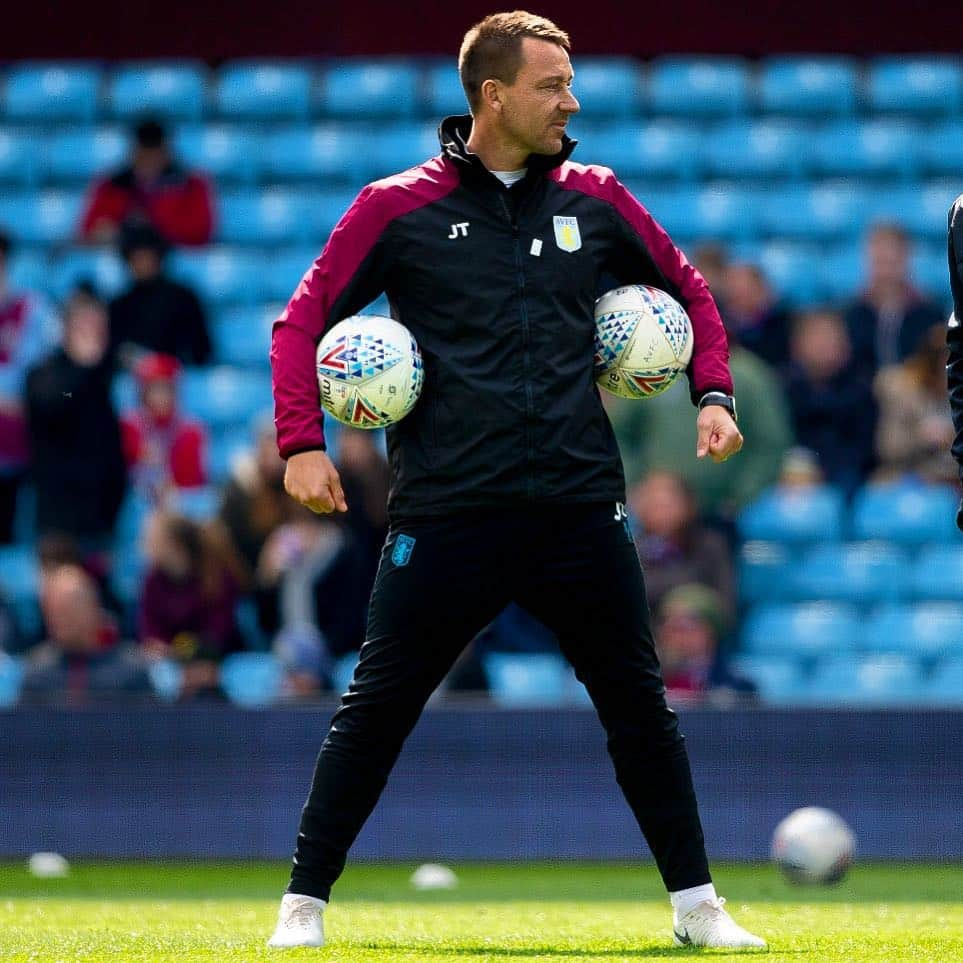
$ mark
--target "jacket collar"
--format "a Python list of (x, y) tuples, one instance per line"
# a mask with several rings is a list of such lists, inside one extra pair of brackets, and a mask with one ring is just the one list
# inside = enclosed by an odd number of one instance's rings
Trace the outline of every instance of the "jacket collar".
[[(467, 144), (471, 131), (473, 119), (471, 115), (458, 115), (445, 118), (440, 124), (438, 133), (443, 155), (453, 161), (462, 172), (472, 171), (489, 173), (478, 156), (468, 149)], [(562, 149), (554, 155), (531, 154), (525, 164), (530, 174), (543, 174), (559, 166), (568, 159), (578, 142), (563, 133)]]

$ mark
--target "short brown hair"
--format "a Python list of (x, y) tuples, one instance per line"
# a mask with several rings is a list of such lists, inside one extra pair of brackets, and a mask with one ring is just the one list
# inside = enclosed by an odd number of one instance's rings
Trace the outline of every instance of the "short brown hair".
[(568, 35), (551, 21), (523, 10), (491, 14), (467, 31), (461, 46), (458, 63), (460, 78), (470, 106), (474, 109), (478, 105), (481, 86), (485, 80), (494, 78), (508, 84), (514, 83), (521, 61), (522, 40), (526, 37), (549, 41), (570, 51), (570, 41)]

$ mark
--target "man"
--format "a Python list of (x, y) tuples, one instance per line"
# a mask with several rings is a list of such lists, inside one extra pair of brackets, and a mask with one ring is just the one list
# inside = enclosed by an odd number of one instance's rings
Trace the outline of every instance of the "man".
[[(950, 407), (956, 434), (951, 450), (963, 476), (963, 329), (960, 324), (963, 319), (963, 194), (956, 199), (949, 212), (948, 239), (948, 257), (951, 289), (953, 300), (953, 312), (950, 316), (947, 331), (947, 341), (949, 349), (947, 368)], [(957, 525), (963, 532), (963, 501), (957, 515)]]
[(204, 245), (211, 241), (213, 219), (210, 187), (202, 177), (185, 169), (171, 157), (164, 129), (156, 120), (144, 120), (133, 131), (134, 148), (129, 164), (94, 185), (79, 228), (80, 239), (94, 243), (114, 243), (122, 225), (128, 221), (150, 222), (171, 244)]
[(196, 294), (188, 287), (169, 278), (163, 270), (168, 245), (155, 228), (148, 224), (126, 224), (121, 230), (119, 238), (120, 253), (128, 265), (132, 280), (130, 286), (110, 303), (110, 329), (112, 350), (123, 365), (135, 367), (139, 353), (153, 352), (174, 356), (184, 363), (200, 365), (210, 362), (211, 344), (203, 308)]
[(641, 569), (626, 521), (624, 482), (617, 446), (593, 379), (594, 303), (601, 277), (660, 285), (686, 302), (694, 325), (696, 345), (690, 375), (699, 424), (698, 452), (721, 461), (738, 451), (743, 441), (734, 422), (724, 329), (705, 283), (646, 212), (607, 169), (568, 163), (574, 145), (564, 127), (580, 106), (572, 94), (568, 36), (548, 20), (518, 11), (488, 17), (465, 35), (458, 64), (473, 116), (448, 118), (441, 125), (442, 154), (411, 170), (365, 188), (343, 218), (275, 326), (272, 350), (279, 449), (287, 460), (286, 489), (294, 498), (318, 512), (347, 511), (339, 476), (324, 451), (313, 353), (325, 327), (358, 310), (384, 289), (395, 314), (417, 337), (425, 363), (425, 387), (415, 411), (389, 431), (391, 528), (372, 596), (367, 635), (358, 667), (322, 749), (301, 822), (293, 873), (270, 946), (322, 945), (321, 913), (353, 840), (375, 805), (404, 741), (428, 698), (473, 636), (513, 600), (553, 630), (602, 717), (618, 778), (672, 895), (677, 943), (716, 946), (764, 945), (731, 921), (712, 887), (686, 752), (676, 718), (666, 706), (648, 615)]

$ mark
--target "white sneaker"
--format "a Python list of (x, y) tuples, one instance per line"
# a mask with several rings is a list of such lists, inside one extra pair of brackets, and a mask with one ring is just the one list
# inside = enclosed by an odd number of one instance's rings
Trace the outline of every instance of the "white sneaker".
[(701, 901), (680, 919), (674, 912), (673, 927), (674, 942), (676, 946), (728, 947), (766, 947), (765, 941), (740, 927), (723, 908), (724, 898)]
[(268, 944), (270, 948), (320, 947), (324, 945), (323, 918), (323, 911), (326, 905), (324, 901), (303, 895), (287, 893), (282, 898), (276, 929)]

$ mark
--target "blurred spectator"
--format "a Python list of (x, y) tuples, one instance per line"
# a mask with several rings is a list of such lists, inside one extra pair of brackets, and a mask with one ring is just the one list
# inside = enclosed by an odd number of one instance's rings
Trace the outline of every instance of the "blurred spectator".
[(923, 336), (936, 324), (946, 323), (944, 315), (938, 306), (924, 297), (913, 285), (909, 273), (910, 241), (903, 228), (894, 224), (878, 224), (867, 234), (865, 251), (867, 279), (865, 289), (848, 307), (845, 315), (856, 364), (873, 374), (881, 367), (902, 362), (914, 352)]
[(112, 350), (126, 367), (134, 367), (140, 353), (155, 352), (171, 355), (188, 364), (204, 364), (210, 360), (211, 345), (204, 312), (200, 301), (191, 289), (167, 277), (164, 272), (164, 261), (167, 251), (167, 243), (153, 227), (147, 224), (125, 224), (120, 233), (120, 249), (134, 281), (126, 291), (113, 300), (110, 306), (110, 329)]
[(641, 561), (645, 569), (646, 589), (651, 610), (658, 610), (666, 593), (680, 585), (695, 583), (708, 586), (717, 592), (727, 615), (735, 614), (735, 576), (730, 550), (725, 538), (719, 533), (699, 524), (696, 500), (692, 491), (679, 474), (666, 470), (655, 470), (631, 487), (628, 494), (630, 512), (638, 524), (635, 539)]
[(877, 375), (874, 387), (879, 406), (879, 423), (877, 435), (877, 451), (880, 462), (879, 478), (895, 478), (908, 474), (926, 482), (956, 484), (959, 469), (949, 451), (955, 435), (946, 394), (946, 373), (947, 351), (945, 325), (932, 327), (918, 345), (914, 353), (901, 364), (883, 368)]
[(205, 484), (206, 434), (199, 423), (181, 416), (177, 408), (177, 383), (180, 367), (176, 359), (168, 355), (150, 354), (143, 356), (133, 369), (139, 386), (140, 407), (121, 418), (121, 426), (125, 458), (132, 475), (133, 485), (152, 501), (160, 501), (171, 488), (190, 488)]
[(780, 488), (798, 490), (810, 488), (822, 485), (825, 480), (817, 455), (808, 448), (797, 446), (786, 452), (782, 465), (778, 481)]
[(721, 314), (725, 317), (725, 283), (726, 273), (729, 263), (727, 251), (723, 245), (712, 242), (707, 242), (697, 246), (692, 253), (692, 264), (700, 272), (707, 283)]
[(82, 701), (91, 696), (146, 694), (150, 689), (144, 661), (135, 646), (119, 642), (116, 626), (101, 607), (95, 581), (78, 566), (65, 565), (58, 568), (47, 580), (41, 599), (44, 620), (49, 639), (26, 654), (23, 692), (27, 695), (64, 696), (68, 699)]
[(777, 297), (760, 268), (751, 263), (738, 263), (727, 266), (724, 276), (724, 307), (723, 316), (730, 343), (736, 343), (751, 351), (775, 368), (781, 368), (788, 361), (790, 316), (787, 309), (778, 303)]
[(17, 493), (28, 467), (29, 452), (23, 401), (24, 384), (27, 371), (51, 346), (51, 312), (41, 297), (31, 292), (10, 290), (8, 281), (7, 266), (11, 248), (10, 238), (0, 230), (0, 545), (12, 541)]
[(0, 590), (0, 653), (17, 654), (25, 648), (24, 635), (12, 608)]
[(202, 245), (210, 242), (212, 234), (212, 199), (209, 185), (200, 175), (188, 171), (171, 156), (164, 128), (156, 120), (143, 120), (133, 131), (133, 150), (128, 164), (93, 186), (80, 226), (80, 235), (83, 240), (96, 243), (114, 243), (122, 224), (128, 221), (150, 222), (171, 244)]
[(676, 587), (666, 595), (657, 616), (656, 641), (669, 701), (675, 704), (705, 702), (722, 704), (755, 695), (752, 683), (735, 675), (729, 667), (720, 645), (728, 633), (731, 625), (723, 599), (711, 588), (694, 584)]
[(639, 478), (653, 470), (663, 468), (679, 473), (691, 489), (704, 516), (730, 518), (776, 480), (784, 453), (793, 442), (782, 388), (771, 369), (754, 355), (735, 345), (731, 351), (730, 366), (735, 384), (740, 427), (746, 439), (745, 447), (738, 455), (721, 464), (696, 457), (696, 420), (684, 377), (661, 397), (645, 400), (625, 400), (606, 395), (604, 400), (619, 442), (627, 479)]
[(235, 615), (238, 593), (237, 580), (214, 534), (190, 519), (160, 509), (151, 515), (146, 526), (144, 552), (148, 566), (140, 600), (138, 638), (149, 659), (172, 658), (181, 663), (184, 671), (183, 695), (209, 694), (216, 690), (219, 679), (219, 664), (223, 657), (243, 647)]
[(37, 533), (60, 532), (74, 536), (86, 553), (109, 542), (126, 486), (126, 474), (119, 423), (111, 401), (107, 316), (104, 306), (88, 292), (78, 291), (70, 298), (65, 311), (62, 346), (28, 373), (26, 385), (26, 407), (33, 475), (37, 492)]
[(872, 389), (864, 368), (855, 366), (845, 324), (838, 313), (827, 310), (812, 310), (800, 316), (794, 326), (791, 344), (791, 363), (787, 373), (787, 395), (797, 441), (816, 453), (827, 482), (837, 486), (850, 496), (863, 483), (874, 465), (874, 438), (877, 411)]

